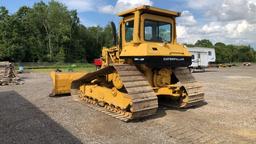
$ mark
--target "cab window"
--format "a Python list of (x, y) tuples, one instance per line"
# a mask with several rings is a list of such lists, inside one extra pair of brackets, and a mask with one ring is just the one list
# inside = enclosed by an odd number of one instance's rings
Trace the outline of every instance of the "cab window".
[(134, 26), (134, 20), (130, 20), (132, 21), (127, 21), (125, 24), (125, 38), (126, 42), (129, 42), (133, 40), (133, 36)]
[(147, 41), (165, 42), (171, 42), (171, 37), (172, 31), (171, 33), (172, 27), (171, 29), (171, 24), (169, 23), (162, 22), (149, 20), (145, 20), (144, 25), (144, 39)]

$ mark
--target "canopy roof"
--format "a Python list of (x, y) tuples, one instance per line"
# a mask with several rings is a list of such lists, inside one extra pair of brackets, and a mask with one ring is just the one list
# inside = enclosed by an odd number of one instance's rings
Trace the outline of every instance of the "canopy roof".
[(154, 14), (163, 16), (172, 17), (179, 17), (181, 13), (179, 12), (172, 11), (158, 8), (149, 6), (148, 5), (144, 5), (133, 9), (127, 10), (117, 14), (119, 15), (117, 16), (124, 17), (129, 15), (133, 15), (135, 13), (133, 12), (140, 11), (146, 13)]

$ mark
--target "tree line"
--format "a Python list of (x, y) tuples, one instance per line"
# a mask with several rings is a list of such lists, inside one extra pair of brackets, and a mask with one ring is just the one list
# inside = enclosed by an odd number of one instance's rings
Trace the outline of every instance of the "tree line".
[[(112, 46), (111, 26), (102, 27), (98, 26), (86, 27), (82, 24), (81, 24), (76, 10), (68, 10), (66, 6), (56, 1), (53, 0), (47, 3), (39, 2), (34, 4), (31, 8), (26, 6), (21, 7), (21, 8), (11, 15), (5, 7), (0, 7), (0, 61), (7, 60), (17, 62), (71, 62), (90, 62), (101, 55), (101, 51), (102, 47), (108, 47)], [(249, 46), (245, 46), (227, 45), (221, 42), (214, 44), (210, 40), (203, 40), (199, 40), (194, 44), (186, 44), (191, 47), (196, 46), (216, 48), (217, 61), (218, 63), (233, 62), (256, 61), (255, 50)]]
[(219, 63), (224, 63), (241, 62), (256, 62), (256, 51), (249, 45), (234, 45), (230, 44), (226, 45), (226, 44), (222, 42), (218, 42), (214, 44), (209, 40), (205, 39), (201, 40), (199, 40), (194, 44), (185, 44), (189, 47), (200, 47), (211, 48), (215, 48), (216, 56), (216, 62)]
[(16, 12), (11, 15), (5, 7), (0, 7), (0, 60), (7, 60), (17, 62), (84, 62), (91, 61), (101, 54), (101, 49), (103, 46), (107, 47), (111, 46), (112, 42), (111, 29), (110, 25), (103, 27), (96, 26), (90, 27), (86, 27), (81, 24), (76, 11), (74, 10), (68, 10), (66, 6), (56, 1), (53, 0), (48, 3), (40, 2), (34, 4), (32, 8), (25, 6), (22, 7)]

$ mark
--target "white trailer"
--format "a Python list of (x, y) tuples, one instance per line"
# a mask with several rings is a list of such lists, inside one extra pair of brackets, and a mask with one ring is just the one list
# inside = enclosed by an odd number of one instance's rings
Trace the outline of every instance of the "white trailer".
[(204, 70), (208, 67), (209, 63), (212, 63), (216, 61), (216, 57), (215, 50), (214, 48), (195, 47), (191, 47), (187, 49), (189, 50), (189, 51), (192, 55), (192, 63), (189, 67), (192, 69), (199, 69)]

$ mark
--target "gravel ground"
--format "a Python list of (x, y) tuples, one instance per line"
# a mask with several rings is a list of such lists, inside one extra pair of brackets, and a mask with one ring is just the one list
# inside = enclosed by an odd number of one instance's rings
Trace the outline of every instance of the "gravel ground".
[(246, 67), (237, 67), (217, 69), (210, 69), (204, 73), (194, 73), (193, 75), (202, 83), (204, 87), (207, 104), (203, 106), (186, 110), (180, 110), (168, 108), (160, 108), (157, 114), (148, 119), (135, 122), (125, 123), (93, 110), (82, 104), (74, 102), (70, 96), (53, 98), (47, 97), (51, 89), (51, 80), (47, 74), (39, 73), (28, 73), (20, 76), (25, 80), (25, 85), (17, 85), (0, 87), (0, 143), (7, 144), (17, 143), (22, 144), (30, 144), (51, 143), (55, 144), (62, 143), (72, 144), (79, 143), (102, 143), (106, 144), (135, 143), (143, 144), (154, 143), (166, 143), (170, 144), (181, 143), (256, 143), (256, 115), (255, 111), (256, 107), (256, 66)]

